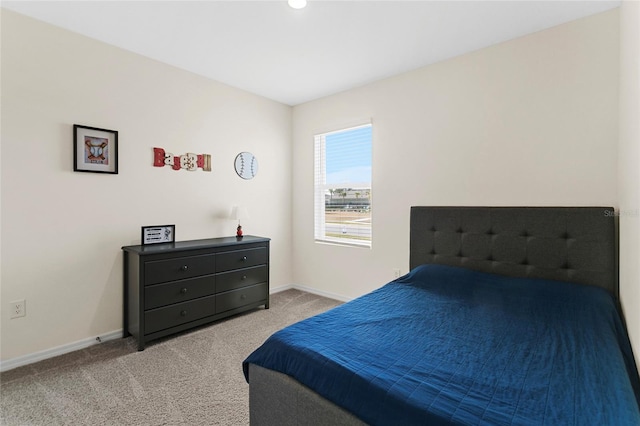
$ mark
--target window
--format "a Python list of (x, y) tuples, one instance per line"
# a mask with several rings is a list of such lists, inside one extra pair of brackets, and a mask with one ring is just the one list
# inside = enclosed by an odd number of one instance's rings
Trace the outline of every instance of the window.
[(370, 247), (372, 238), (371, 219), (371, 176), (372, 154), (372, 127), (370, 124), (322, 134), (315, 135), (315, 241)]

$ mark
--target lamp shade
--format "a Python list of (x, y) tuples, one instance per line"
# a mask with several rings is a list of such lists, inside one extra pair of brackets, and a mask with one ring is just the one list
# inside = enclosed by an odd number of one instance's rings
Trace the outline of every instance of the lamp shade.
[(230, 219), (231, 219), (237, 220), (239, 224), (241, 221), (249, 218), (249, 216), (248, 212), (246, 208), (242, 206), (233, 206), (232, 210), (231, 208)]

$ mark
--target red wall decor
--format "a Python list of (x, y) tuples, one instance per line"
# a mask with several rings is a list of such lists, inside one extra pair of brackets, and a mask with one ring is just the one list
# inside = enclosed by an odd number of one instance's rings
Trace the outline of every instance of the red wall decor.
[(190, 171), (194, 171), (200, 168), (204, 171), (211, 171), (211, 156), (208, 154), (199, 154), (187, 153), (179, 156), (175, 156), (171, 153), (167, 153), (164, 149), (154, 147), (154, 167), (159, 167), (170, 166), (175, 170), (184, 169)]

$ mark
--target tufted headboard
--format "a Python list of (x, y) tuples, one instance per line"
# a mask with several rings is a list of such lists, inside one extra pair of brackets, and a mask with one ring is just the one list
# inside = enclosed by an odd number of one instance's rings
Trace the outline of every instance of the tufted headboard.
[(464, 267), (476, 270), (512, 276), (548, 279), (575, 282), (603, 287), (618, 298), (618, 283), (617, 244), (614, 209), (610, 207), (431, 207), (415, 206), (411, 208), (410, 227), (410, 269), (425, 263), (433, 263)]

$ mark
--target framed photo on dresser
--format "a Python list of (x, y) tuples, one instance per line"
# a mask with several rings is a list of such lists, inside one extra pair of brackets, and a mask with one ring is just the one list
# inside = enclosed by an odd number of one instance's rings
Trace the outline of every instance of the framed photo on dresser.
[(158, 226), (143, 226), (141, 229), (141, 244), (144, 245), (166, 243), (175, 242), (175, 225), (162, 225)]

